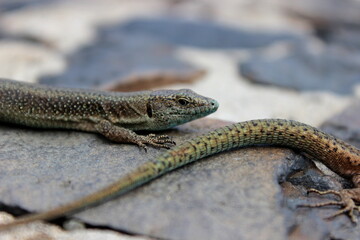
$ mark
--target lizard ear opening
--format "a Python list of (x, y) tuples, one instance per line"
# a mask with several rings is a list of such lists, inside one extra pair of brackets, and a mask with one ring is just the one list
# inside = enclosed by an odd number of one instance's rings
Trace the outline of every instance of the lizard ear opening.
[(148, 103), (146, 107), (148, 117), (151, 118), (152, 118), (153, 114), (153, 113), (150, 103)]

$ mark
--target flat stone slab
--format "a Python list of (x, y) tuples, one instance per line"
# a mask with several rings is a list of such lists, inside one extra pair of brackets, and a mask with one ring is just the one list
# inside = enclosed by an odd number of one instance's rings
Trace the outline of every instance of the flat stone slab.
[(247, 48), (255, 48), (268, 45), (278, 41), (290, 40), (294, 40), (299, 37), (288, 32), (281, 31), (267, 32), (254, 31), (238, 28), (234, 28), (221, 24), (209, 21), (191, 20), (176, 18), (139, 18), (128, 22), (120, 26), (118, 30), (127, 35), (136, 35), (140, 38), (146, 36), (155, 38), (159, 40), (178, 45), (209, 49), (224, 49)]
[[(339, 189), (342, 183), (335, 179), (325, 176), (308, 160), (288, 149), (262, 147), (241, 149), (216, 155), (174, 171), (146, 185), (106, 203), (79, 213), (72, 217), (93, 226), (102, 226), (135, 234), (168, 239), (286, 239), (294, 235), (322, 239), (335, 231), (339, 237), (344, 236), (348, 239), (359, 237), (359, 233), (346, 216), (341, 216), (329, 222), (323, 221), (323, 217), (336, 211), (332, 208), (316, 209), (296, 208), (297, 204), (319, 199), (315, 196), (308, 198), (305, 190), (310, 187)], [(152, 158), (156, 157), (162, 150), (150, 149), (146, 154), (133, 145), (112, 143), (95, 134), (70, 131), (48, 131), (1, 125), (0, 130), (1, 134), (0, 145), (2, 150), (0, 154), (0, 202), (8, 206), (17, 207), (31, 211), (43, 211), (73, 200), (93, 192), (110, 183)], [(204, 132), (224, 124), (224, 122), (203, 119), (167, 132), (179, 143)], [(340, 231), (345, 225), (350, 231)], [(289, 230), (297, 229), (296, 233)]]
[[(301, 43), (289, 42), (284, 44), (279, 52), (279, 45), (270, 47), (265, 53), (254, 53), (250, 59), (239, 64), (239, 71), (243, 76), (251, 81), (262, 84), (278, 86), (301, 91), (330, 91), (339, 94), (343, 94), (352, 95), (355, 87), (360, 84), (360, 78), (358, 72), (360, 65), (359, 51), (355, 49), (344, 54), (341, 47), (320, 45), (310, 41)], [(269, 54), (269, 52), (275, 53), (282, 52), (281, 54)]]
[(176, 58), (176, 46), (160, 41), (153, 37), (144, 36), (142, 37), (132, 34), (126, 34), (120, 31), (118, 26), (108, 26), (98, 29), (98, 36), (95, 41), (79, 49), (67, 57), (66, 61), (68, 66), (63, 73), (56, 75), (43, 76), (38, 82), (55, 86), (80, 87), (95, 87), (108, 83), (117, 82), (126, 77), (164, 72), (187, 73), (197, 69), (190, 64)]
[(49, 85), (79, 87), (92, 87), (97, 86), (114, 81), (119, 81), (123, 78), (130, 76), (164, 71), (182, 73), (197, 70), (194, 66), (177, 58), (176, 53), (180, 46), (187, 46), (212, 49), (215, 48), (221, 49), (238, 48), (253, 48), (267, 45), (277, 41), (295, 39), (295, 35), (287, 33), (260, 33), (231, 28), (219, 24), (215, 24), (198, 21), (190, 21), (168, 18), (163, 18), (147, 19), (139, 18), (113, 25), (99, 27), (97, 30), (97, 36), (93, 42), (71, 54), (67, 59), (67, 68), (64, 73), (54, 76), (44, 76), (39, 81)]

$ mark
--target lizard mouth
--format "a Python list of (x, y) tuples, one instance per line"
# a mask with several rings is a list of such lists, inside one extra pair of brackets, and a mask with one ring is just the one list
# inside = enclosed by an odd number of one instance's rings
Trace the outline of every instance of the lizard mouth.
[(214, 100), (212, 101), (214, 102), (208, 105), (196, 107), (184, 112), (175, 112), (170, 114), (170, 115), (175, 116), (179, 116), (178, 120), (179, 118), (178, 124), (184, 123), (189, 121), (194, 120), (199, 118), (204, 117), (214, 112), (218, 109), (219, 104)]
[(219, 105), (217, 101), (213, 100), (211, 100), (210, 99), (209, 104), (202, 106), (196, 107), (188, 111), (190, 112), (184, 114), (188, 114), (190, 113), (192, 115), (201, 117), (204, 116), (208, 115), (214, 112), (218, 109)]

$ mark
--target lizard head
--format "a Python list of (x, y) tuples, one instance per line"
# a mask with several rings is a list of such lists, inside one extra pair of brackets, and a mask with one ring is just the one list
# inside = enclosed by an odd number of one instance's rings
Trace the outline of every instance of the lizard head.
[(208, 115), (216, 111), (219, 105), (217, 101), (200, 95), (188, 89), (182, 89), (180, 90), (163, 90), (151, 92), (149, 100), (146, 107), (147, 115), (150, 121), (149, 122), (152, 126), (152, 130), (160, 130), (169, 128), (194, 120)]

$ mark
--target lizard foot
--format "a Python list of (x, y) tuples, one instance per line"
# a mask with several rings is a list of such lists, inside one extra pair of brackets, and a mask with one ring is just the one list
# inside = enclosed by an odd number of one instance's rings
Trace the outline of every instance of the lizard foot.
[(157, 136), (154, 134), (150, 134), (146, 136), (142, 135), (139, 135), (133, 131), (122, 127), (117, 126), (110, 122), (106, 120), (102, 120), (97, 124), (95, 125), (95, 129), (101, 134), (110, 140), (117, 142), (126, 143), (132, 143), (136, 144), (140, 147), (147, 151), (146, 144), (150, 145), (154, 147), (170, 149), (170, 145), (175, 145), (175, 142), (169, 137), (165, 135), (161, 135)]
[(353, 197), (352, 190), (356, 190), (354, 189), (345, 189), (338, 191), (333, 190), (321, 191), (314, 189), (310, 189), (309, 188), (308, 193), (313, 192), (321, 195), (332, 194), (333, 194), (339, 197), (341, 199), (338, 201), (329, 201), (320, 203), (310, 204), (304, 204), (300, 206), (305, 207), (320, 207), (324, 206), (335, 205), (342, 206), (343, 208), (339, 210), (332, 215), (328, 217), (327, 218), (327, 219), (331, 219), (337, 216), (342, 214), (347, 213), (350, 218), (352, 222), (356, 223), (357, 222), (357, 218), (354, 214), (354, 210), (360, 211), (360, 207), (355, 204)]
[(146, 136), (138, 136), (138, 137), (135, 142), (138, 146), (142, 148), (146, 151), (147, 151), (147, 148), (145, 144), (148, 144), (154, 147), (170, 149), (170, 146), (168, 145), (176, 145), (176, 144), (169, 136), (165, 135), (160, 135), (156, 136), (155, 134), (150, 134)]

